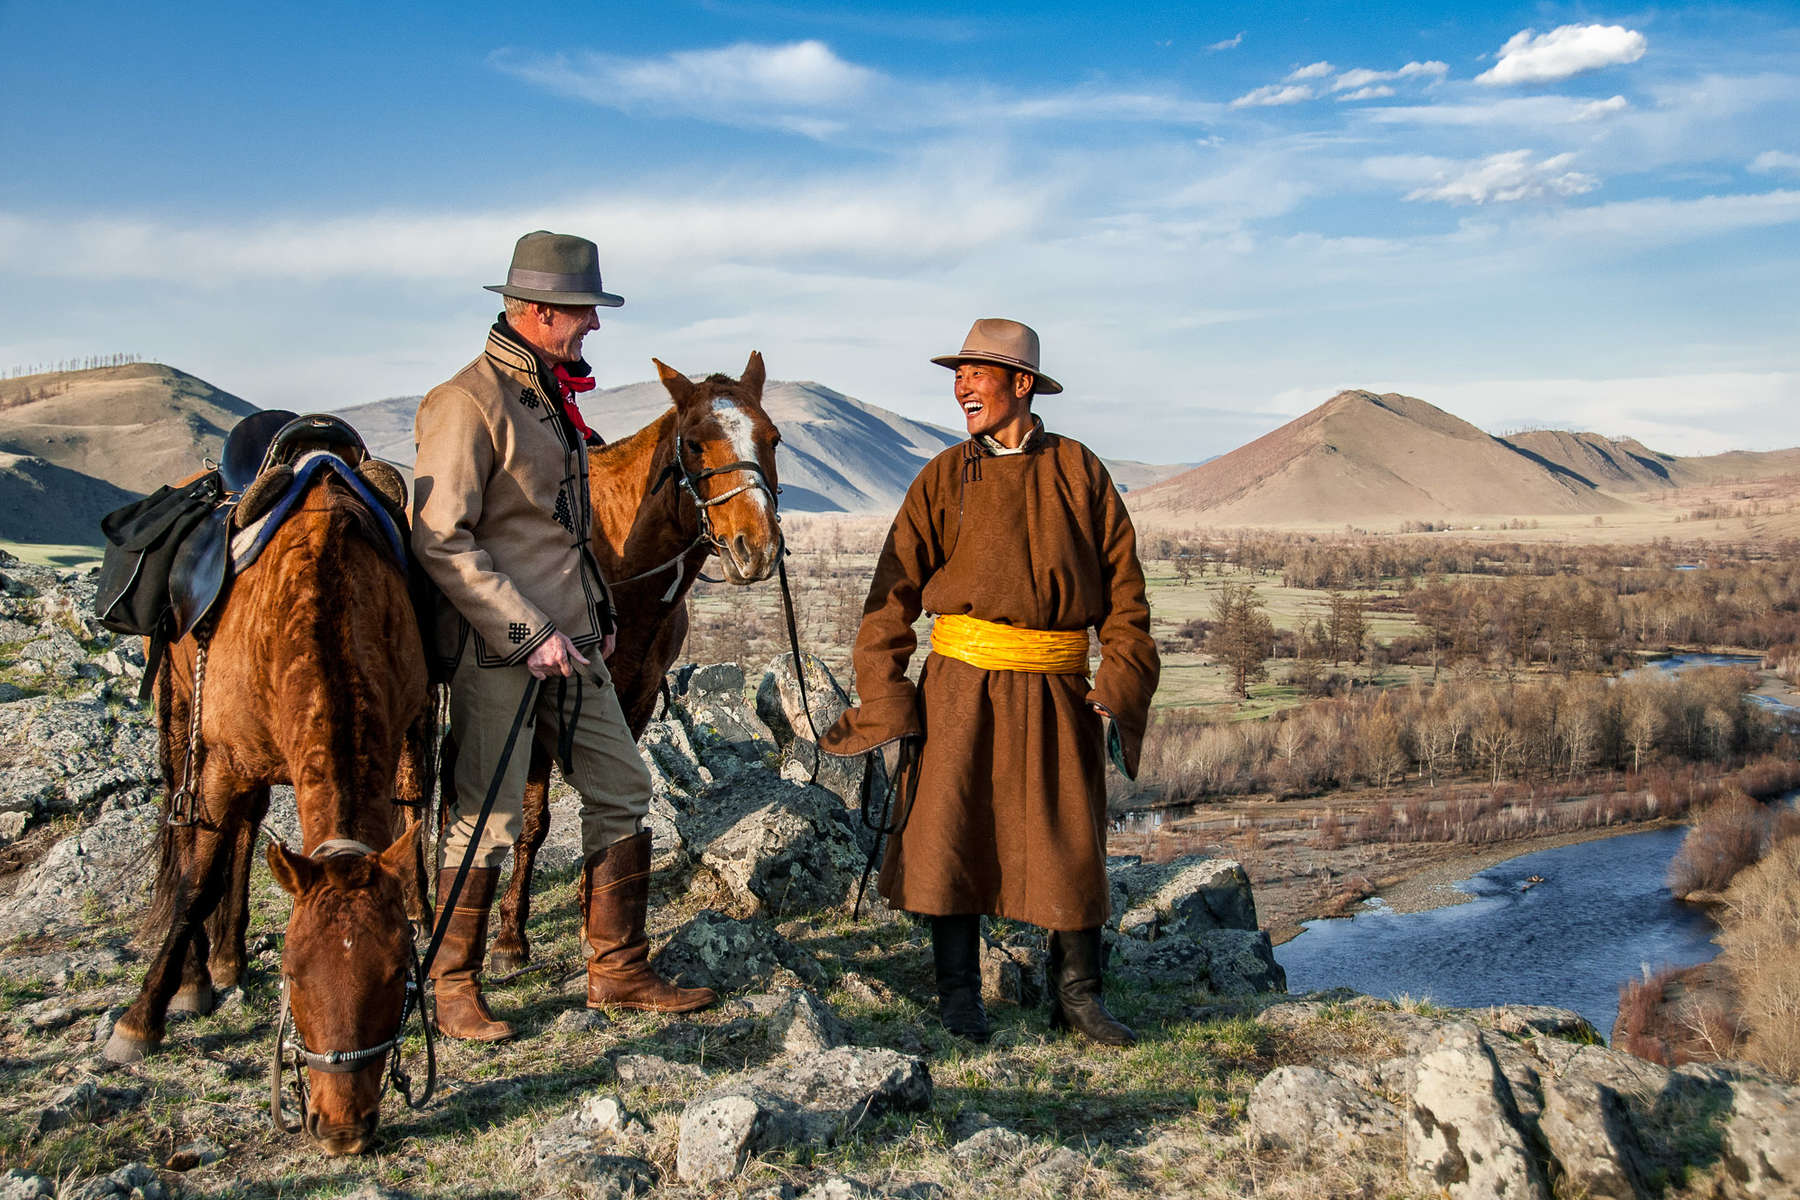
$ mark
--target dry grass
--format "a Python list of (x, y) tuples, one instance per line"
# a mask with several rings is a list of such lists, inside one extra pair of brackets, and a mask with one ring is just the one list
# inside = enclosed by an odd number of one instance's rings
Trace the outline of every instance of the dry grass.
[(1738, 1014), (1748, 1031), (1746, 1050), (1750, 1060), (1787, 1079), (1800, 1081), (1800, 836), (1788, 836), (1776, 842), (1761, 862), (1741, 872), (1725, 896), (1726, 911), (1719, 940), (1724, 948), (1720, 962), (1734, 975), (1739, 995)]

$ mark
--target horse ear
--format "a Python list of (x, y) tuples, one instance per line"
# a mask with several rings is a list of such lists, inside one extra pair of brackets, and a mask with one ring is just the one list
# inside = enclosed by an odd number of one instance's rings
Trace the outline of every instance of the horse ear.
[(695, 391), (694, 384), (683, 374), (653, 357), (653, 362), (665, 387), (677, 407), (682, 407), (690, 403)]
[(321, 874), (318, 864), (303, 854), (289, 850), (284, 844), (278, 841), (271, 841), (267, 850), (267, 862), (276, 881), (285, 891), (298, 897), (317, 882)]
[(740, 381), (760, 398), (766, 377), (765, 365), (760, 352), (752, 350), (748, 362)]
[(418, 833), (423, 824), (422, 820), (414, 824), (379, 855), (377, 860), (382, 868), (397, 878), (405, 885), (416, 884), (418, 877), (418, 861), (416, 851)]

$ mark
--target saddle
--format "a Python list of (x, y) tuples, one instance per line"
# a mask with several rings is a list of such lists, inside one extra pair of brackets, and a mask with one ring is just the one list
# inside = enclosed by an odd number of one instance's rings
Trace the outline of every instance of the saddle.
[(383, 521), (390, 552), (403, 567), (406, 562), (405, 483), (393, 467), (370, 456), (360, 436), (348, 422), (331, 414), (298, 415), (284, 410), (266, 410), (242, 419), (227, 436), (218, 471), (223, 496), (218, 504), (183, 541), (175, 556), (168, 583), (174, 618), (173, 641), (185, 636), (212, 612), (225, 592), (231, 575), (252, 563), (317, 473), (329, 469), (346, 481)]
[(242, 419), (227, 436), (219, 467), (178, 488), (168, 487), (105, 516), (101, 522), (107, 543), (95, 605), (97, 617), (110, 629), (150, 638), (140, 701), (147, 699), (166, 647), (191, 633), (216, 608), (233, 574), (252, 563), (319, 472), (328, 471), (343, 479), (375, 515), (384, 532), (386, 548), (403, 571), (409, 568), (405, 482), (391, 465), (370, 457), (360, 436), (345, 420), (329, 414), (298, 415), (284, 410), (266, 410)]

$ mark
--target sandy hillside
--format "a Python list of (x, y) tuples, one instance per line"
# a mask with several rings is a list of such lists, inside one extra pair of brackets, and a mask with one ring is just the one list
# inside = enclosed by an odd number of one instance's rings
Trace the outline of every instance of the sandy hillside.
[(206, 455), (216, 456), (231, 425), (256, 407), (195, 377), (160, 363), (135, 364), (0, 380), (0, 450), (35, 456), (54, 466), (103, 480), (129, 492), (144, 493), (197, 471)]
[(1734, 451), (1715, 455), (1683, 457), (1653, 450), (1635, 439), (1612, 439), (1596, 433), (1555, 430), (1536, 430), (1499, 439), (1555, 469), (1568, 470), (1605, 491), (1620, 493), (1658, 492), (1670, 489), (1733, 482), (1750, 482), (1800, 472), (1800, 450)]
[(1265, 526), (1368, 524), (1579, 513), (1601, 514), (1623, 511), (1629, 506), (1566, 470), (1555, 469), (1427, 402), (1402, 395), (1346, 391), (1305, 415), (1235, 451), (1134, 495), (1134, 511), (1221, 524)]

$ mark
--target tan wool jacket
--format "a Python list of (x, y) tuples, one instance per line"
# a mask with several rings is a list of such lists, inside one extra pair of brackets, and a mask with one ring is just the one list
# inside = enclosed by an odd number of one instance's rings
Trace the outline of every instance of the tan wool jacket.
[(529, 348), (501, 320), (491, 329), (484, 353), (424, 397), (415, 416), (416, 457), (412, 536), (415, 553), (444, 598), (437, 615), (437, 654), (453, 667), (473, 639), (478, 666), (495, 667), (519, 664), (554, 631), (562, 631), (580, 650), (598, 644), (613, 627), (610, 598), (589, 546), (591, 513), (586, 446), (562, 412), (556, 385)]

